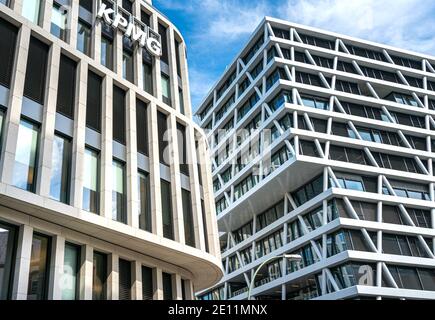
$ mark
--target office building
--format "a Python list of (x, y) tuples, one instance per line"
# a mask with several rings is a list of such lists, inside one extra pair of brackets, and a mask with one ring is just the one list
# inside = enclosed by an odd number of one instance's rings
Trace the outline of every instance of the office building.
[[(434, 253), (435, 219), (434, 169), (435, 143), (435, 57), (357, 39), (272, 18), (265, 18), (253, 34), (248, 43), (205, 98), (197, 113), (201, 126), (206, 130), (212, 154), (213, 181), (223, 266), (226, 274), (218, 285), (199, 293), (200, 299), (247, 299), (252, 275), (262, 262), (268, 262), (255, 279), (252, 294), (256, 299), (300, 300), (317, 299), (435, 299), (435, 260)], [(298, 254), (303, 258), (300, 262), (288, 260), (287, 254)]]
[(209, 172), (205, 137), (200, 127), (193, 122), (190, 101), (185, 42), (176, 27), (148, 1), (38, 0), (2, 0), (0, 4), (0, 124), (1, 131), (0, 160), (0, 299), (93, 299), (97, 300), (162, 299), (194, 299), (193, 292), (215, 284), (222, 276), (212, 189), (212, 180)]

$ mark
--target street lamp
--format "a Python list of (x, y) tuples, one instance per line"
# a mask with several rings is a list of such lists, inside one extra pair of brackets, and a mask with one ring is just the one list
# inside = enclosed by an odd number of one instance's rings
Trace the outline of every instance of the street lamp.
[(247, 300), (251, 300), (251, 293), (254, 285), (255, 279), (258, 273), (263, 266), (272, 261), (278, 259), (285, 258), (289, 260), (290, 261), (296, 261), (298, 262), (302, 260), (302, 258), (300, 255), (296, 254), (283, 254), (285, 255), (281, 255), (273, 257), (272, 257), (264, 261), (256, 270), (252, 277), (250, 285), (248, 291), (248, 296)]

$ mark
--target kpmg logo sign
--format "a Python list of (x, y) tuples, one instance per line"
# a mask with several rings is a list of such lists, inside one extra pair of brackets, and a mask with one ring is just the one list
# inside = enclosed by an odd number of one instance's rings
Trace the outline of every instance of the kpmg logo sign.
[(146, 48), (152, 55), (157, 56), (162, 56), (162, 51), (160, 39), (160, 35), (145, 25), (142, 30), (141, 26), (133, 21), (129, 21), (119, 12), (115, 12), (112, 8), (108, 8), (106, 4), (102, 3), (99, 9), (96, 17), (101, 19), (108, 25), (115, 29), (119, 29), (123, 31), (128, 38), (137, 43), (142, 47)]

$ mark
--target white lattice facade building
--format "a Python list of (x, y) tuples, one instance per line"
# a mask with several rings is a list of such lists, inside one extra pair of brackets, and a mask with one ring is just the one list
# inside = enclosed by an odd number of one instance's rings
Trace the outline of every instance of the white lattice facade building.
[[(435, 146), (435, 61), (433, 57), (298, 25), (266, 17), (242, 51), (207, 96), (197, 112), (201, 126), (208, 130), (208, 139), (213, 152), (213, 177), (223, 265), (226, 274), (218, 285), (198, 295), (203, 299), (246, 299), (252, 274), (263, 261), (276, 256), (258, 276), (252, 294), (258, 299), (435, 299), (435, 260), (434, 256), (435, 218), (433, 152)], [(301, 263), (286, 261), (283, 254), (301, 254)]]

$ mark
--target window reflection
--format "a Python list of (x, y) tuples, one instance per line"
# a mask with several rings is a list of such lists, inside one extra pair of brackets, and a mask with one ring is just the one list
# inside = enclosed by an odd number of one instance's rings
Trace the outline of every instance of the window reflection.
[(38, 126), (25, 120), (21, 120), (19, 128), (17, 140), (19, 144), (16, 151), (13, 175), (13, 185), (19, 188), (29, 191), (34, 191), (36, 179), (36, 170), (37, 154), (39, 130)]
[(99, 156), (97, 152), (86, 147), (85, 152), (84, 166), (83, 205), (83, 209), (90, 212), (98, 214), (99, 210), (99, 182), (98, 184), (99, 176)]

